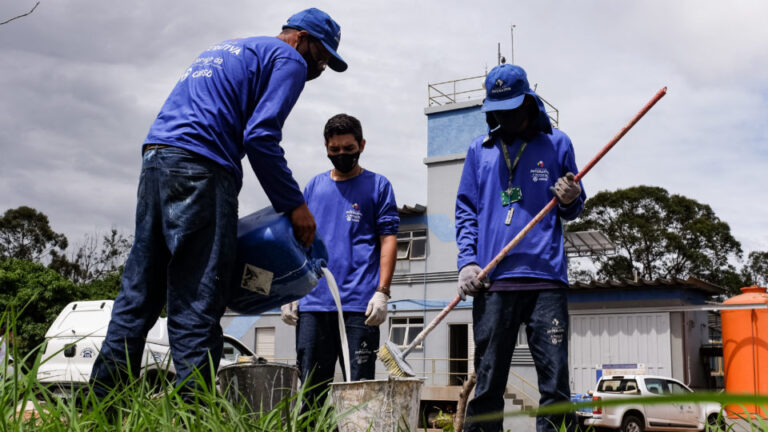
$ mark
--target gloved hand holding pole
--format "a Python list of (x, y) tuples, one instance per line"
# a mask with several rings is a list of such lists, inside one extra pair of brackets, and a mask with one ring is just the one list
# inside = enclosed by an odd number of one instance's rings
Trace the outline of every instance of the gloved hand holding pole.
[(554, 186), (550, 187), (550, 189), (561, 205), (565, 206), (569, 205), (578, 198), (581, 192), (581, 188), (578, 182), (575, 181), (575, 177), (573, 173), (569, 172), (564, 177), (559, 178)]
[(477, 264), (472, 263), (465, 266), (460, 270), (458, 280), (458, 294), (461, 298), (461, 300), (465, 300), (467, 295), (474, 296), (475, 294), (488, 288), (487, 281), (482, 281), (478, 276), (482, 270)]

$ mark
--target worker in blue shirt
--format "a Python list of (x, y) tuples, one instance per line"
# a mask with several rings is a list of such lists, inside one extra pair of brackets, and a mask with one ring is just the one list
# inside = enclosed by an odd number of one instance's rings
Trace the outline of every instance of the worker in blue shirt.
[[(252, 37), (230, 40), (210, 46), (184, 71), (151, 127), (142, 149), (143, 163), (139, 186), (134, 242), (124, 270), (121, 290), (115, 301), (107, 334), (91, 373), (91, 382), (98, 397), (132, 376), (138, 376), (147, 333), (167, 304), (169, 342), (179, 384), (197, 370), (210, 385), (210, 370), (216, 370), (223, 350), (223, 335), (219, 322), (227, 305), (236, 247), (238, 199), (243, 173), (240, 161), (246, 154), (257, 177), (276, 211), (289, 215), (297, 240), (308, 247), (314, 239), (315, 221), (289, 168), (280, 145), (283, 124), (303, 89), (305, 82), (318, 77), (327, 66), (340, 73), (348, 67), (337, 51), (340, 39), (340, 26), (325, 12), (312, 8), (291, 16), (277, 37)], [(196, 379), (190, 379), (184, 392), (197, 385)]]
[[(396, 235), (400, 223), (392, 186), (384, 176), (362, 168), (357, 162), (366, 145), (359, 119), (345, 114), (338, 114), (327, 121), (324, 131), (326, 151), (334, 169), (315, 176), (307, 185), (304, 192), (308, 206), (316, 218), (318, 234), (324, 239), (328, 249), (328, 267), (338, 284), (349, 348), (350, 376), (353, 381), (375, 378), (376, 353), (379, 343), (379, 327), (386, 319), (391, 282), (396, 261)], [(296, 326), (296, 340), (297, 360), (304, 385), (318, 385), (307, 392), (308, 405), (322, 404), (326, 394), (321, 394), (334, 376), (336, 362), (342, 353), (339, 332), (338, 313), (325, 278), (311, 292), (300, 300), (283, 306), (281, 315), (284, 322)]]
[[(488, 135), (476, 138), (468, 149), (457, 195), (455, 216), (459, 274), (458, 289), (460, 296), (473, 295), (474, 368), (478, 377), (474, 397), (468, 404), (465, 431), (497, 432), (501, 430), (505, 390), (517, 333), (521, 324), (525, 324), (528, 343), (537, 371), (541, 406), (570, 400), (568, 361), (567, 261), (564, 249), (562, 220), (573, 220), (581, 212), (586, 196), (573, 174), (578, 172), (571, 140), (564, 132), (552, 128), (541, 99), (530, 89), (525, 71), (517, 65), (502, 64), (491, 70), (485, 80), (486, 98), (483, 105), (490, 131)], [(477, 275), (528, 223), (554, 196), (559, 200), (558, 208), (542, 219), (484, 280), (478, 280)], [(536, 422), (538, 431), (559, 430), (561, 423), (571, 424), (571, 416), (541, 417)], [(499, 414), (497, 419), (472, 419), (483, 414)]]

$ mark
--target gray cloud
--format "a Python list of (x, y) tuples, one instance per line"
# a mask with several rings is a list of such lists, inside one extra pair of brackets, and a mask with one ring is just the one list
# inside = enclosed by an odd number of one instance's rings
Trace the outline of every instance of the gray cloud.
[[(289, 162), (300, 184), (330, 166), (322, 151), (322, 127), (327, 117), (343, 111), (361, 118), (368, 144), (361, 163), (391, 179), (400, 204), (426, 203), (426, 116), (426, 84), (482, 74), (496, 64), (496, 45), (499, 41), (506, 56), (510, 55), (510, 24), (516, 24), (514, 61), (524, 66), (541, 94), (561, 109), (561, 126), (575, 142), (578, 162), (583, 166), (661, 86), (669, 86), (669, 93), (585, 180), (589, 193), (640, 184), (658, 185), (709, 204), (729, 225), (746, 250), (768, 249), (768, 237), (763, 220), (768, 211), (762, 177), (768, 158), (765, 143), (768, 138), (768, 56), (768, 30), (761, 18), (768, 15), (768, 4), (759, 0), (731, 2), (618, 2), (594, 0), (567, 3), (550, 1), (489, 2), (431, 1), (271, 3), (237, 0), (223, 3), (175, 0), (152, 2), (42, 1), (34, 14), (0, 27), (0, 54), (4, 65), (0, 78), (0, 209), (30, 205), (48, 214), (55, 228), (76, 241), (85, 233), (114, 226), (131, 233), (140, 160), (139, 146), (168, 92), (191, 60), (208, 45), (231, 37), (276, 34), (289, 14), (313, 5), (328, 11), (342, 26), (341, 50), (351, 67), (343, 75), (330, 72), (308, 84), (284, 129), (284, 144)], [(267, 200), (248, 168), (240, 201), (242, 215), (267, 205)], [(35, 2), (24, 0), (0, 4), (0, 19), (28, 11)]]

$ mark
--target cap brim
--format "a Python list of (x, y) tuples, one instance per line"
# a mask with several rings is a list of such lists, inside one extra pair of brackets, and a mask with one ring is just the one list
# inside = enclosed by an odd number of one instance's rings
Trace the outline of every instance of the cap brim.
[(319, 39), (326, 49), (332, 56), (328, 62), (328, 66), (333, 70), (337, 72), (344, 72), (348, 67), (347, 63), (343, 60), (341, 56), (326, 43)]
[(486, 98), (481, 108), (481, 112), (501, 111), (506, 110), (510, 110), (518, 108), (523, 102), (527, 93), (524, 93), (519, 96), (513, 98), (493, 101)]

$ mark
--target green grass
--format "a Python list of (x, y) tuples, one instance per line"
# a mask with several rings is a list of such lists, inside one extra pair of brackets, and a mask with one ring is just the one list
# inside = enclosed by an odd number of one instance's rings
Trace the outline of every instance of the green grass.
[[(15, 359), (13, 374), (6, 374), (4, 358), (0, 360), (0, 431), (156, 431), (261, 431), (268, 432), (329, 431), (335, 428), (339, 420), (352, 412), (336, 413), (331, 403), (302, 412), (301, 403), (304, 399), (304, 389), (299, 389), (298, 394), (282, 399), (271, 411), (254, 413), (244, 403), (234, 404), (212, 387), (206, 386), (200, 371), (191, 377), (198, 382), (192, 398), (182, 398), (177, 389), (161, 375), (159, 381), (149, 382), (144, 375), (131, 380), (127, 385), (113, 391), (105, 399), (97, 400), (88, 390), (75, 392), (73, 397), (56, 397), (36, 379), (37, 369), (45, 360), (43, 356), (44, 347), (40, 346), (23, 356), (13, 350), (13, 343), (8, 349)], [(724, 405), (745, 405), (752, 404), (768, 407), (768, 396), (732, 395), (720, 393), (694, 393), (696, 394), (633, 398), (633, 403), (654, 404), (715, 401)], [(533, 410), (499, 413), (492, 417), (529, 416), (568, 413), (582, 407), (591, 407), (593, 402), (575, 404), (568, 402)], [(768, 420), (758, 418), (746, 420), (751, 431), (768, 431)], [(0, 322), (5, 323), (5, 341), (16, 327), (8, 312), (0, 315)], [(602, 400), (600, 406), (621, 405), (621, 400)], [(444, 431), (453, 431), (452, 425), (445, 425)], [(561, 432), (566, 430), (565, 425), (558, 425)], [(726, 430), (736, 432), (732, 426)]]
[[(198, 383), (190, 397), (183, 397), (161, 373), (158, 380), (149, 381), (145, 376), (137, 377), (98, 401), (86, 388), (69, 392), (69, 397), (55, 396), (49, 388), (36, 380), (38, 367), (47, 360), (43, 357), (44, 345), (21, 357), (11, 344), (9, 350), (14, 359), (12, 373), (8, 371), (5, 359), (0, 360), (0, 431), (152, 431), (274, 431), (281, 432), (334, 430), (339, 417), (330, 404), (301, 413), (301, 402), (304, 398), (304, 390), (300, 389), (297, 395), (284, 398), (271, 411), (254, 413), (245, 403), (233, 404), (213, 387), (205, 385), (200, 372), (190, 377)], [(9, 313), (3, 313), (0, 320), (8, 330), (2, 336), (8, 341), (8, 333), (14, 333), (14, 320), (9, 318)]]
[[(20, 366), (22, 370), (17, 370), (0, 384), (0, 431), (99, 431), (103, 430), (148, 431), (182, 430), (199, 431), (321, 431), (331, 430), (336, 426), (337, 416), (330, 405), (325, 406), (302, 413), (298, 402), (303, 398), (303, 392), (282, 400), (270, 412), (255, 414), (244, 404), (233, 404), (214, 389), (201, 384), (194, 391), (191, 398), (183, 398), (173, 386), (164, 383), (160, 388), (142, 377), (132, 380), (125, 386), (115, 390), (99, 401), (88, 391), (74, 393), (72, 397), (56, 397), (36, 380), (36, 365), (29, 369)], [(199, 374), (192, 378), (204, 382)], [(26, 410), (19, 410), (20, 406), (27, 406)]]

